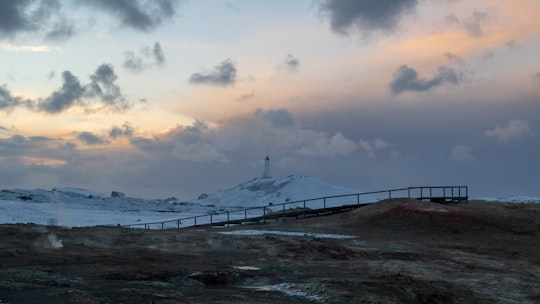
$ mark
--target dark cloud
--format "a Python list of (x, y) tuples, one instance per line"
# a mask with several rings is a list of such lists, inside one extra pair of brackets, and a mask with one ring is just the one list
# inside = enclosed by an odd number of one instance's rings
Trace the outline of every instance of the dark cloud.
[(287, 127), (295, 125), (294, 119), (291, 113), (286, 109), (273, 109), (263, 110), (259, 108), (255, 112), (255, 116), (260, 117), (271, 123), (274, 127)]
[(458, 85), (464, 81), (464, 75), (459, 71), (453, 68), (442, 66), (439, 67), (437, 73), (432, 77), (428, 79), (420, 78), (416, 70), (405, 65), (402, 65), (394, 74), (393, 79), (389, 86), (392, 94), (397, 95), (407, 91), (422, 92), (428, 91), (436, 87), (447, 84)]
[(108, 143), (109, 142), (105, 140), (94, 134), (90, 132), (82, 132), (77, 135), (78, 139), (87, 145), (103, 145)]
[(94, 0), (90, 1), (84, 0), (76, 0), (71, 2), (55, 0), (1, 0), (0, 5), (0, 37), (13, 37), (22, 33), (33, 33), (41, 36), (46, 40), (57, 42), (66, 41), (74, 35), (76, 26), (73, 20), (68, 19), (64, 8), (69, 6), (70, 10), (82, 6), (88, 6), (93, 9), (92, 13), (101, 12), (107, 13), (118, 19), (121, 24), (127, 27), (138, 31), (147, 32), (152, 31), (175, 16), (179, 0)]
[(92, 1), (80, 0), (79, 3), (85, 4), (104, 11), (118, 18), (123, 25), (138, 31), (148, 32), (153, 30), (160, 26), (163, 22), (171, 19), (175, 16), (177, 7), (179, 1), (175, 0), (113, 0), (94, 0)]
[(5, 0), (0, 2), (0, 36), (12, 37), (20, 33), (44, 33), (45, 40), (60, 41), (64, 41), (70, 38), (73, 33), (73, 26), (64, 16), (62, 12), (62, 7), (59, 1), (55, 0)]
[(62, 87), (58, 90), (52, 93), (52, 95), (43, 100), (38, 103), (38, 109), (45, 112), (52, 113), (58, 113), (63, 111), (75, 105), (80, 102), (82, 95), (83, 97), (84, 90), (79, 81), (77, 77), (73, 75), (70, 71), (65, 71), (62, 73), (63, 83)]
[(33, 27), (31, 20), (29, 20), (29, 16), (25, 15), (25, 11), (31, 2), (26, 0), (6, 0), (1, 2), (0, 17), (0, 35), (12, 35), (18, 32), (31, 30)]
[(110, 129), (108, 133), (109, 137), (113, 138), (124, 137), (132, 137), (135, 131), (133, 127), (127, 122), (120, 126), (114, 126)]
[(200, 73), (195, 73), (190, 76), (189, 81), (192, 84), (199, 84), (221, 86), (226, 86), (235, 84), (237, 70), (235, 65), (229, 58), (217, 66), (211, 71), (204, 72)]
[(416, 8), (418, 0), (380, 0), (376, 1), (370, 0), (326, 0), (321, 2), (320, 8), (321, 12), (329, 14), (332, 31), (341, 34), (348, 34), (352, 27), (356, 26), (360, 32), (368, 33), (372, 31), (376, 31), (391, 32), (397, 27), (403, 15), (410, 12)]
[(132, 51), (128, 51), (124, 53), (125, 59), (123, 65), (123, 67), (132, 72), (139, 72), (146, 69), (150, 68), (154, 66), (165, 66), (165, 56), (162, 48), (159, 42), (156, 42), (152, 48), (147, 47), (143, 48), (137, 53)]
[(129, 108), (131, 105), (121, 93), (120, 87), (115, 82), (118, 78), (114, 71), (112, 65), (102, 63), (90, 77), (91, 82), (83, 87), (77, 77), (73, 75), (70, 71), (64, 71), (62, 75), (63, 80), (63, 84), (61, 88), (53, 93), (48, 97), (44, 99), (39, 99), (37, 105), (38, 110), (52, 114), (61, 112), (77, 105), (86, 106), (86, 100), (96, 98), (108, 108), (119, 111)]
[(287, 54), (287, 55), (281, 66), (282, 67), (289, 72), (296, 72), (298, 69), (300, 65), (300, 61), (297, 58), (290, 54)]
[(66, 21), (61, 22), (63, 23), (58, 23), (54, 24), (50, 31), (46, 33), (46, 37), (45, 38), (50, 41), (56, 42), (60, 42), (65, 41), (72, 37), (75, 31), (74, 26), (74, 25)]
[(125, 98), (122, 94), (119, 86), (115, 82), (118, 77), (115, 73), (112, 65), (108, 64), (101, 64), (90, 77), (91, 79), (91, 83), (85, 87), (85, 96), (92, 98), (98, 98), (107, 105), (112, 106), (112, 108), (121, 110), (129, 107), (129, 104), (127, 103)]
[(11, 95), (11, 94), (8, 90), (5, 85), (1, 86), (0, 87), (0, 111), (9, 111), (21, 105), (30, 105), (31, 101), (30, 100), (26, 100), (19, 97), (15, 97)]

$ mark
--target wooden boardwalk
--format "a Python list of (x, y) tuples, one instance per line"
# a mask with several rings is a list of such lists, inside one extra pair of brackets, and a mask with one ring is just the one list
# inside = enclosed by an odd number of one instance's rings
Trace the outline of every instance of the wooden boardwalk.
[[(335, 196), (324, 197), (301, 200), (237, 210), (228, 211), (206, 215), (195, 216), (167, 221), (123, 225), (128, 228), (161, 229), (182, 228), (208, 226), (227, 226), (258, 223), (265, 223), (269, 221), (285, 221), (289, 219), (297, 219), (330, 215), (349, 211), (377, 202), (361, 203), (361, 197), (379, 195), (381, 200), (392, 198), (411, 198), (439, 203), (446, 203), (463, 202), (468, 200), (468, 186), (425, 186), (421, 187), (412, 187)], [(354, 200), (356, 203), (348, 203), (337, 206), (328, 206), (328, 203), (340, 199)]]

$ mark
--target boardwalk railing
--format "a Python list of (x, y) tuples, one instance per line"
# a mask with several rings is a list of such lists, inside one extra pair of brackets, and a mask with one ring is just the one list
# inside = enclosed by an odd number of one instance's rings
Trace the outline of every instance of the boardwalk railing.
[(303, 214), (316, 212), (318, 214), (327, 211), (337, 211), (340, 209), (352, 208), (356, 206), (373, 203), (379, 200), (391, 198), (414, 198), (422, 200), (428, 200), (441, 203), (448, 202), (459, 202), (468, 200), (468, 186), (423, 186), (421, 187), (413, 187), (367, 192), (352, 194), (331, 196), (307, 199), (267, 205), (227, 211), (203, 215), (192, 216), (178, 219), (164, 221), (123, 225), (125, 227), (132, 228), (155, 229), (185, 228), (189, 227), (238, 224), (249, 223), (273, 218), (290, 216), (292, 214)]

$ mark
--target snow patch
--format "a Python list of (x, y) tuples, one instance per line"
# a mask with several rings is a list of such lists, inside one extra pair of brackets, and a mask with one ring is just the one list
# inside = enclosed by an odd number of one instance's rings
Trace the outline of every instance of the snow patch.
[(507, 197), (489, 197), (479, 198), (480, 200), (491, 201), (501, 202), (516, 203), (540, 203), (540, 197), (536, 196), (511, 196)]

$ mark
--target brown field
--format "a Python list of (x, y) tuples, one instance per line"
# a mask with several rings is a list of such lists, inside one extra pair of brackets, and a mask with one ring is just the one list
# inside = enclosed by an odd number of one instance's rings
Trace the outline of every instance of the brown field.
[[(33, 225), (0, 225), (0, 303), (288, 303), (540, 303), (540, 204), (510, 204), (473, 201), (466, 203), (443, 205), (413, 200), (385, 200), (342, 214), (323, 217), (223, 228), (199, 228), (156, 231), (110, 227), (68, 228)], [(306, 233), (299, 236), (269, 234), (257, 235), (227, 235), (219, 233), (240, 229), (293, 231)], [(354, 236), (354, 238), (319, 238), (309, 233), (321, 233)]]

